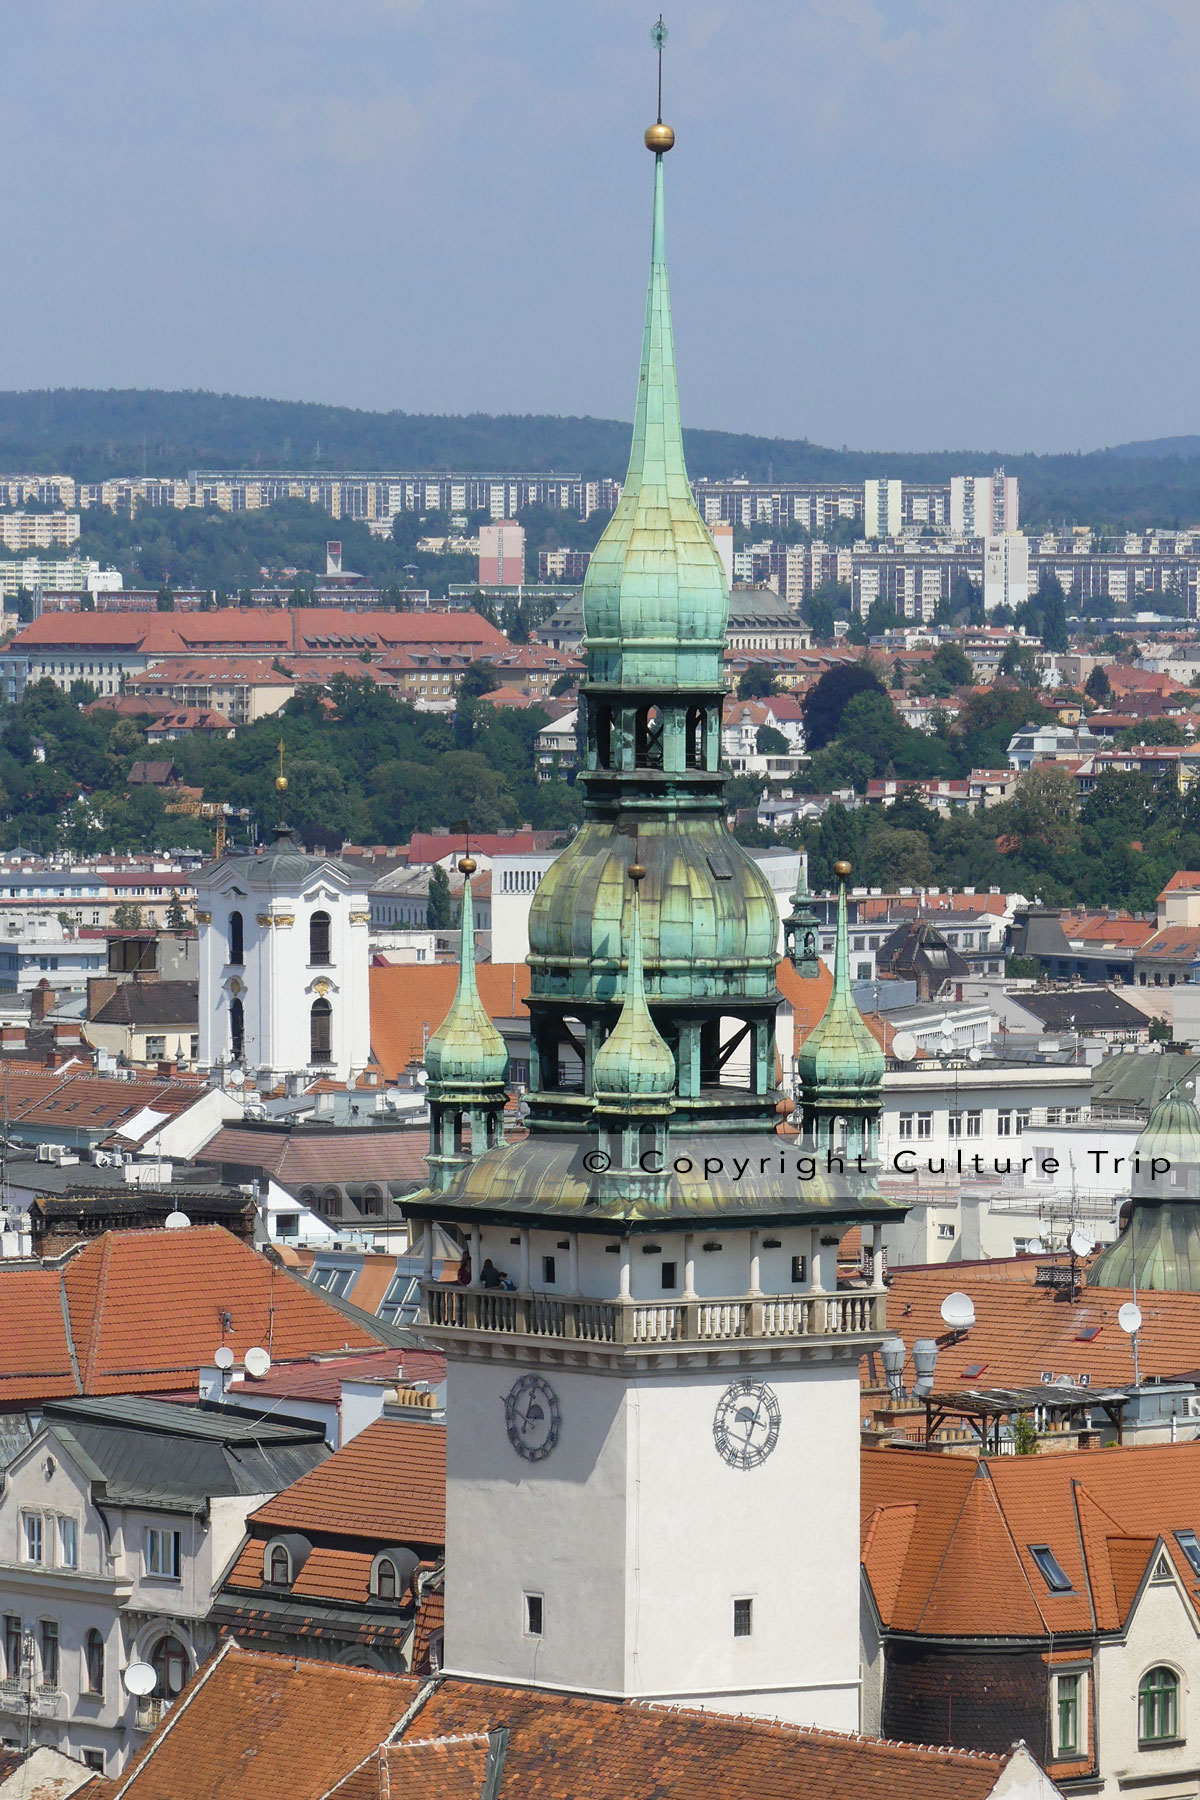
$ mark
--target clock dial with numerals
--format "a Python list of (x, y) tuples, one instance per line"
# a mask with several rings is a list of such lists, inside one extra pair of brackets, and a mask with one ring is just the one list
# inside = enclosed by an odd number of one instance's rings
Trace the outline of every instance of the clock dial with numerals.
[(720, 1398), (714, 1415), (713, 1436), (718, 1453), (733, 1468), (750, 1469), (760, 1466), (776, 1447), (780, 1426), (780, 1409), (777, 1397), (769, 1386), (748, 1380), (741, 1380), (731, 1384)]
[(528, 1461), (540, 1461), (551, 1453), (558, 1441), (561, 1425), (561, 1412), (557, 1396), (548, 1382), (542, 1376), (531, 1373), (519, 1378), (505, 1398), (505, 1418), (508, 1437), (516, 1452)]

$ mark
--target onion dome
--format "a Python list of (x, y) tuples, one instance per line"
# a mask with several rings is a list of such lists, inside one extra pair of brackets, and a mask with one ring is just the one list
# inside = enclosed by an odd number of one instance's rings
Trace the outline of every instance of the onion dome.
[(878, 1095), (884, 1072), (884, 1056), (879, 1044), (866, 1025), (852, 995), (850, 984), (846, 886), (851, 864), (840, 861), (834, 865), (839, 881), (836, 943), (833, 988), (824, 1014), (802, 1043), (796, 1061), (797, 1079), (806, 1104), (828, 1107), (843, 1099), (851, 1105)]
[(425, 1052), (425, 1065), (430, 1085), (473, 1089), (503, 1083), (508, 1073), (508, 1053), (503, 1039), (483, 1005), (477, 989), (475, 969), (474, 912), (471, 879), (477, 864), (466, 856), (458, 864), (464, 878), (462, 903), (460, 969), (454, 1000), (444, 1020), (430, 1038)]
[(607, 1109), (627, 1101), (663, 1099), (669, 1101), (675, 1090), (676, 1074), (674, 1056), (654, 1024), (647, 1006), (643, 974), (639, 888), (646, 869), (635, 863), (627, 870), (633, 886), (625, 997), (617, 1023), (596, 1056), (593, 1069), (593, 1092), (598, 1107)]
[(1128, 1222), (1116, 1241), (1108, 1247), (1088, 1272), (1088, 1285), (1110, 1288), (1200, 1292), (1200, 1114), (1192, 1101), (1173, 1088), (1157, 1103), (1136, 1142)]

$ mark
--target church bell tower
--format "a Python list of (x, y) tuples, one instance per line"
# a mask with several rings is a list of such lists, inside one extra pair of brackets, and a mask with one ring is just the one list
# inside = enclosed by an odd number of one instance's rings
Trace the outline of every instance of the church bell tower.
[[(449, 1153), (438, 1136), (430, 1188), (404, 1201), (427, 1243), (423, 1332), (448, 1356), (446, 1668), (456, 1673), (578, 1692), (711, 1707), (854, 1730), (859, 1722), (859, 1359), (884, 1336), (881, 1228), (898, 1209), (875, 1189), (870, 1162), (838, 1157), (840, 1096), (855, 1095), (853, 1140), (872, 1144), (882, 1060), (851, 999), (843, 930), (829, 1021), (803, 1103), (823, 1150), (780, 1132), (789, 1107), (775, 1084), (777, 910), (770, 886), (726, 826), (720, 748), (728, 594), (722, 563), (690, 493), (683, 454), (665, 254), (664, 161), (675, 135), (660, 119), (645, 134), (654, 162), (651, 264), (631, 456), (621, 501), (590, 562), (584, 586), (583, 825), (542, 881), (530, 911), (531, 1088), (525, 1137)], [(433, 1282), (433, 1224), (454, 1232), (470, 1255), (470, 1285)], [(841, 1279), (837, 1246), (851, 1224), (874, 1250), (868, 1273)], [(444, 1091), (442, 1046), (431, 1099)]]

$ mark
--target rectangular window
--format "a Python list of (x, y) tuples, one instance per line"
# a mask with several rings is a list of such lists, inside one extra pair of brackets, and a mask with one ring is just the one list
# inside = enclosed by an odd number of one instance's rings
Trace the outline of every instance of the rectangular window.
[(5, 1663), (4, 1670), (5, 1678), (10, 1682), (18, 1681), (21, 1677), (23, 1656), (23, 1627), (21, 1618), (17, 1615), (4, 1614), (4, 1647)]
[(544, 1255), (542, 1259), (543, 1279), (545, 1286), (554, 1284), (556, 1276), (556, 1258), (552, 1255)]
[(1058, 1125), (1061, 1120), (1061, 1108), (1057, 1107), (1048, 1107), (1046, 1114), (1046, 1123)]
[(78, 1530), (77, 1521), (70, 1517), (60, 1517), (58, 1522), (59, 1532), (59, 1567), (74, 1569), (78, 1567)]
[(910, 1113), (899, 1114), (898, 1127), (898, 1134), (901, 1140), (910, 1139), (914, 1136), (914, 1115)]
[(981, 1134), (982, 1112), (977, 1110), (970, 1110), (966, 1116), (966, 1137), (971, 1138), (979, 1138)]
[(84, 1748), (81, 1754), (84, 1765), (102, 1775), (105, 1770), (105, 1755), (103, 1749), (90, 1749)]
[(1029, 1545), (1029, 1552), (1050, 1590), (1056, 1593), (1070, 1592), (1073, 1588), (1070, 1579), (1048, 1546), (1042, 1545)]
[(796, 1255), (791, 1258), (791, 1279), (794, 1284), (804, 1283), (807, 1279), (807, 1258), (803, 1255)]
[(937, 1234), (939, 1239), (946, 1240), (950, 1240), (954, 1239), (956, 1229), (953, 1223), (940, 1223), (937, 1228)]
[(41, 1686), (54, 1689), (58, 1686), (59, 1670), (59, 1635), (57, 1621), (45, 1619), (40, 1623)]
[(535, 1594), (525, 1593), (525, 1635), (539, 1637), (543, 1634), (543, 1596)]
[(1003, 1137), (1010, 1136), (1012, 1132), (1012, 1114), (1010, 1110), (1000, 1110), (997, 1114), (997, 1135)]
[(676, 1273), (677, 1267), (676, 1263), (672, 1261), (664, 1261), (661, 1266), (661, 1286), (664, 1291), (673, 1291), (677, 1283)]
[(146, 1528), (145, 1557), (146, 1573), (173, 1580), (180, 1580), (181, 1566), (181, 1532), (155, 1528)]
[(1175, 1532), (1176, 1541), (1195, 1574), (1200, 1577), (1200, 1543), (1194, 1530), (1181, 1530)]
[(952, 1139), (957, 1139), (962, 1137), (963, 1118), (961, 1113), (952, 1111), (948, 1116), (948, 1136)]
[(1016, 1118), (1016, 1131), (1018, 1135), (1028, 1129), (1031, 1121), (1031, 1110), (1028, 1108), (1017, 1109)]
[(932, 1137), (932, 1122), (933, 1116), (931, 1112), (919, 1112), (917, 1116), (917, 1138), (927, 1140)]
[(146, 1061), (157, 1061), (165, 1058), (166, 1050), (166, 1042), (165, 1035), (148, 1035), (146, 1039)]
[(24, 1560), (30, 1563), (42, 1564), (44, 1557), (43, 1530), (43, 1518), (39, 1513), (27, 1512), (22, 1514), (22, 1527)]
[(753, 1612), (753, 1601), (749, 1598), (738, 1598), (733, 1601), (733, 1637), (748, 1637), (752, 1635)]

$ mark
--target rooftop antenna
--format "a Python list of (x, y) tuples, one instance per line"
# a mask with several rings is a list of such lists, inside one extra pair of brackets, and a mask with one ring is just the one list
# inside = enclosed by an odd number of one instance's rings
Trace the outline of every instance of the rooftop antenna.
[(669, 35), (661, 13), (650, 33), (651, 41), (657, 51), (658, 67), (657, 124), (662, 125), (662, 58), (663, 48)]

